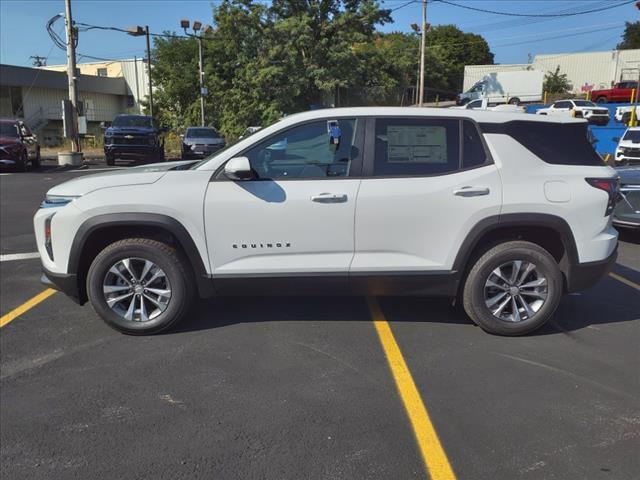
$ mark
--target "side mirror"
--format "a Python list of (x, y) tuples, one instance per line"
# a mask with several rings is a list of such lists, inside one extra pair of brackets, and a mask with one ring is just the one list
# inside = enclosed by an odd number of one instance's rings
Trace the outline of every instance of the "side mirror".
[(246, 157), (236, 157), (229, 160), (224, 167), (224, 175), (231, 180), (236, 181), (250, 180), (256, 177), (251, 167), (249, 159)]
[(103, 121), (99, 123), (101, 130), (106, 130), (107, 128), (107, 126), (105, 122)]
[(180, 134), (180, 138), (183, 139), (184, 139), (185, 135), (184, 134)]
[(330, 139), (329, 144), (339, 146), (342, 133), (339, 124), (338, 120), (328, 120), (327, 123), (327, 128), (329, 135)]

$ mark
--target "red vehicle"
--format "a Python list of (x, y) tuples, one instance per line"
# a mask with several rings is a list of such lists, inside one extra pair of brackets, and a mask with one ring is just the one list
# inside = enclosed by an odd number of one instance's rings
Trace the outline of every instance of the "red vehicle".
[(4, 165), (16, 167), (21, 171), (26, 171), (31, 167), (35, 169), (40, 166), (40, 147), (37, 138), (23, 121), (12, 119), (0, 119), (0, 165)]
[(630, 102), (633, 90), (638, 88), (638, 81), (624, 81), (616, 84), (611, 89), (593, 90), (591, 93), (591, 99), (598, 103), (607, 103)]

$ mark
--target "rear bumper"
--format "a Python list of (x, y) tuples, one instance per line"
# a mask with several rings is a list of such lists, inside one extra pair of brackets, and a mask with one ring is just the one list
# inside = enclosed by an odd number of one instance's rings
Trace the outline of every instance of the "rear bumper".
[(63, 292), (75, 302), (81, 305), (87, 302), (86, 296), (80, 291), (76, 274), (66, 274), (54, 273), (49, 271), (43, 267), (43, 274), (40, 282), (50, 288)]
[(576, 292), (585, 290), (595, 285), (596, 283), (610, 272), (617, 258), (617, 245), (610, 256), (603, 260), (585, 263), (581, 263), (570, 265), (569, 271), (567, 277), (567, 292)]

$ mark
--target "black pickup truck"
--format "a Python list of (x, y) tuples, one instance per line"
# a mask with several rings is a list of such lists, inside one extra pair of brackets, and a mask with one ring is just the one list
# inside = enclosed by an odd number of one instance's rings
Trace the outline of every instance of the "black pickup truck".
[(107, 165), (114, 165), (116, 159), (164, 161), (164, 134), (167, 129), (158, 127), (151, 116), (133, 115), (117, 115), (113, 121), (110, 127), (105, 130), (104, 139), (104, 152)]

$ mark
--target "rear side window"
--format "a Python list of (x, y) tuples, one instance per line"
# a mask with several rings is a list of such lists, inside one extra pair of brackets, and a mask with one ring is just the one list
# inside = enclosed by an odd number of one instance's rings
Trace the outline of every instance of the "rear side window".
[(466, 169), (482, 165), (487, 161), (487, 155), (481, 140), (477, 129), (475, 125), (468, 121), (464, 121), (463, 124), (463, 150), (462, 148), (463, 163), (462, 167)]
[(422, 176), (442, 174), (454, 171), (459, 168), (460, 140), (458, 120), (446, 119), (384, 118), (376, 120), (374, 169), (373, 176)]
[(600, 166), (605, 164), (602, 159), (596, 152), (589, 141), (587, 123), (572, 123), (566, 124), (532, 121), (513, 121), (500, 124), (494, 124), (486, 123), (481, 125), (482, 132), (486, 134), (495, 133), (509, 135), (543, 161), (550, 164), (568, 165)]

